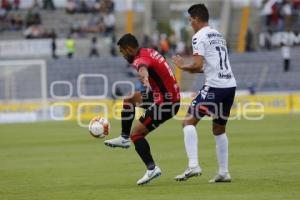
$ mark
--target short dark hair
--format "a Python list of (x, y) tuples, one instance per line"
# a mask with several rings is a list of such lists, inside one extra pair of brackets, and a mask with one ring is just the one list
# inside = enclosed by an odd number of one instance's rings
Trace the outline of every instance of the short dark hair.
[(134, 48), (138, 48), (139, 46), (138, 42), (135, 36), (130, 33), (126, 33), (128, 34), (123, 35), (119, 40), (117, 43), (117, 45), (119, 45), (121, 47), (125, 47), (129, 46)]
[(192, 5), (188, 10), (188, 14), (189, 12), (190, 16), (194, 18), (194, 17), (198, 17), (201, 21), (206, 22), (210, 21), (209, 20), (209, 13), (207, 7), (203, 4), (196, 4)]

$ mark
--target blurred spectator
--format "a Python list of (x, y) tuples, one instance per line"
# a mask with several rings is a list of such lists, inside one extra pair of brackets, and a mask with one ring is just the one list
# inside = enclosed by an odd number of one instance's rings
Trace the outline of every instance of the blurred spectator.
[(246, 51), (249, 52), (254, 51), (253, 44), (253, 33), (251, 29), (249, 28), (248, 28), (246, 36)]
[(256, 87), (255, 83), (251, 82), (250, 82), (246, 85), (248, 85), (248, 90), (250, 95), (255, 95), (256, 93)]
[(75, 0), (68, 0), (66, 4), (66, 12), (70, 14), (74, 14), (76, 11), (76, 4)]
[(111, 0), (67, 0), (66, 8), (66, 12), (70, 14), (77, 13), (75, 12), (82, 13), (99, 13), (97, 12), (105, 13), (103, 12), (113, 13), (114, 11), (114, 2)]
[(73, 58), (73, 56), (75, 52), (75, 43), (74, 39), (70, 36), (69, 35), (66, 41), (67, 55), (67, 56), (69, 59)]
[(19, 10), (20, 0), (13, 0), (13, 7), (15, 10)]
[(169, 42), (170, 50), (170, 54), (173, 55), (175, 54), (176, 50), (177, 39), (175, 34), (173, 32), (169, 37)]
[(78, 8), (78, 11), (81, 13), (88, 13), (89, 11), (85, 0), (80, 0)]
[(176, 45), (176, 50), (175, 51), (176, 55), (181, 55), (182, 57), (185, 53), (185, 43), (181, 40), (177, 42)]
[(104, 32), (105, 28), (105, 27), (102, 16), (98, 15), (92, 15), (89, 19), (81, 22), (74, 22), (72, 25), (71, 32), (74, 33), (99, 33)]
[(5, 30), (5, 25), (6, 21), (5, 20), (6, 14), (6, 10), (2, 8), (0, 8), (0, 32)]
[(84, 35), (86, 33), (103, 33), (104, 36), (112, 36), (115, 31), (115, 25), (116, 21), (114, 13), (113, 14), (114, 8), (114, 2), (110, 0), (68, 0), (66, 6), (66, 12), (72, 14), (77, 12), (84, 13), (93, 13), (90, 18), (85, 20), (79, 21), (74, 21), (71, 26), (71, 33), (76, 33)]
[(101, 0), (95, 0), (94, 7), (95, 12), (99, 11), (101, 6), (101, 2), (100, 4)]
[(151, 40), (152, 44), (152, 48), (156, 50), (158, 50), (159, 44), (159, 35), (158, 31), (155, 31), (152, 35)]
[(282, 26), (281, 20), (282, 18), (280, 11), (281, 10), (280, 3), (276, 1), (272, 6), (271, 24), (272, 27), (271, 28), (276, 30), (280, 30)]
[(286, 43), (282, 43), (281, 46), (282, 46), (281, 48), (281, 52), (283, 60), (283, 70), (284, 72), (288, 72), (290, 68), (290, 60), (291, 54), (290, 56), (291, 52), (290, 54), (291, 49), (290, 45), (289, 45)]
[(281, 7), (281, 13), (283, 20), (282, 18), (283, 22), (282, 29), (286, 30), (284, 31), (289, 31), (291, 27), (292, 11), (292, 6), (290, 1), (288, 0), (283, 0)]
[(103, 15), (103, 21), (105, 28), (104, 34), (105, 36), (109, 36), (113, 34), (115, 30), (115, 22), (116, 22), (114, 14), (110, 12), (106, 11)]
[(91, 41), (91, 48), (90, 50), (89, 57), (99, 57), (99, 54), (97, 44), (97, 38), (95, 37), (93, 37)]
[(300, 0), (293, 0), (293, 6), (297, 6), (296, 7), (300, 5)]
[(115, 57), (116, 55), (117, 57), (117, 52), (116, 48), (117, 50), (116, 38), (115, 33), (112, 37), (110, 48), (110, 52), (111, 56)]
[(38, 25), (32, 25), (28, 27), (24, 32), (24, 34), (25, 38), (30, 39), (37, 38), (41, 38), (44, 33), (44, 30)]
[(300, 29), (299, 30), (300, 24), (300, 0), (294, 0), (293, 9), (293, 18), (295, 22), (293, 25), (293, 29), (294, 27), (296, 31), (299, 31)]
[(11, 10), (12, 6), (9, 0), (2, 0), (1, 4), (1, 8), (2, 8), (8, 11)]
[(102, 7), (102, 9), (106, 10), (110, 13), (114, 12), (114, 2), (111, 0), (102, 0), (101, 3), (100, 7)]
[(5, 9), (1, 7), (0, 8), (0, 18), (4, 18), (5, 17), (7, 12), (6, 9)]
[(163, 56), (167, 56), (165, 55), (168, 54), (169, 50), (169, 44), (167, 39), (167, 35), (164, 33), (165, 34), (161, 34), (160, 39), (160, 51), (162, 52), (160, 52)]
[(95, 5), (96, 4), (95, 0), (86, 0), (87, 11), (88, 10), (90, 12), (96, 12)]
[(30, 8), (27, 13), (25, 21), (26, 21), (26, 26), (28, 27), (32, 25), (40, 25), (42, 22), (40, 15), (38, 12), (34, 12), (33, 9), (34, 8)]
[(275, 2), (275, 0), (263, 0), (263, 7), (261, 13), (262, 17), (263, 15), (265, 26), (268, 27), (271, 25), (272, 15), (272, 7)]
[(40, 8), (40, 6), (38, 0), (33, 0), (32, 2), (32, 6), (31, 7), (34, 11), (38, 11)]
[(23, 24), (23, 20), (20, 14), (12, 14), (11, 17), (10, 21), (11, 25), (10, 30), (16, 31), (21, 30), (22, 30)]
[(43, 0), (43, 9), (47, 10), (49, 8), (51, 10), (55, 10), (56, 9), (54, 4), (53, 1), (54, 0)]
[(53, 28), (51, 35), (52, 42), (51, 40), (52, 57), (53, 59), (57, 59), (58, 58), (56, 54), (57, 44), (56, 46), (56, 41), (57, 35), (54, 29)]
[(141, 47), (142, 46), (144, 48), (151, 48), (151, 43), (148, 35), (144, 35), (142, 43)]
[(297, 5), (299, 5), (300, 0), (264, 0), (263, 3), (263, 7), (261, 13), (265, 21), (264, 26), (266, 30), (276, 31), (291, 31), (293, 26), (297, 21), (298, 20), (292, 18), (294, 14), (299, 12)]
[[(23, 33), (26, 38), (51, 38), (51, 31), (48, 31), (46, 27), (42, 25), (42, 16), (40, 12), (41, 8), (40, 3), (43, 3), (42, 7), (45, 9), (55, 9), (54, 2), (53, 0), (27, 0), (32, 2), (31, 6), (26, 11), (25, 17), (20, 14), (20, 13), (9, 11), (13, 8), (15, 10), (19, 9), (19, 5), (21, 4), (21, 0), (0, 0), (0, 31), (18, 31), (23, 30)], [(114, 13), (114, 2), (111, 0), (67, 0), (66, 5), (66, 12), (69, 13), (83, 12), (84, 13), (93, 13), (90, 18), (80, 21), (74, 20), (71, 25), (71, 31), (83, 35), (86, 33), (100, 33), (106, 36), (112, 36), (115, 31), (115, 25), (116, 21)]]

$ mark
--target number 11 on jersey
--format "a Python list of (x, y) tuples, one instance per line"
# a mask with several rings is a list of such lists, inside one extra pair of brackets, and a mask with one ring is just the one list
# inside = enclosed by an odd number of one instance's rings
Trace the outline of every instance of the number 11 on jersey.
[[(224, 65), (226, 69), (227, 70), (228, 70), (227, 59), (227, 53), (226, 48), (221, 46), (217, 46), (216, 49), (218, 51), (220, 60), (220, 69), (222, 70), (224, 69), (223, 66)], [(222, 54), (223, 51), (223, 56)]]

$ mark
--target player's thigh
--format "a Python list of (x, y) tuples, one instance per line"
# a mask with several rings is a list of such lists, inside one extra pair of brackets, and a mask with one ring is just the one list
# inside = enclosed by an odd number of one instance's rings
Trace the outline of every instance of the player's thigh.
[(148, 109), (147, 108), (141, 117), (140, 116), (139, 122), (141, 123), (147, 128), (148, 132), (150, 132), (159, 127), (161, 124), (170, 119), (177, 114), (178, 111), (180, 106), (180, 103), (176, 104), (166, 103), (168, 104), (160, 104), (160, 105), (153, 103)]
[(172, 118), (178, 113), (180, 106), (180, 102), (174, 103), (167, 102), (160, 105), (159, 104), (158, 115), (157, 124), (159, 125)]
[(145, 90), (147, 91), (142, 91), (141, 94), (141, 100), (142, 100), (140, 104), (136, 106), (143, 108), (144, 109), (148, 109), (154, 102), (153, 92), (151, 91)]
[(215, 96), (214, 92), (216, 92), (213, 89), (207, 86), (205, 86), (197, 93), (199, 94), (195, 97), (191, 103), (191, 104), (188, 109), (187, 116), (187, 118), (190, 118), (189, 122), (197, 122), (206, 116), (211, 116), (216, 112), (217, 108)]
[(230, 115), (230, 111), (234, 101), (235, 92), (235, 88), (226, 88), (222, 89), (219, 89), (219, 92), (217, 93), (219, 97), (218, 98), (220, 99), (217, 104), (217, 111), (218, 111), (214, 117), (213, 118), (213, 130), (214, 134), (221, 134), (225, 132), (226, 125), (228, 121), (228, 119)]

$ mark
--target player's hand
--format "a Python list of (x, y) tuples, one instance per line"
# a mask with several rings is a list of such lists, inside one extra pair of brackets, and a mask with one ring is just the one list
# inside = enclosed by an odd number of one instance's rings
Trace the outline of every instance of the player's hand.
[(182, 67), (184, 64), (184, 59), (179, 55), (174, 56), (172, 57), (172, 61), (175, 65), (176, 66), (181, 69), (182, 69)]
[(150, 86), (148, 78), (141, 76), (138, 77), (141, 82), (143, 85), (143, 86), (147, 87), (151, 87)]
[(142, 82), (145, 87), (150, 88), (151, 88), (150, 84), (148, 79), (144, 79)]

